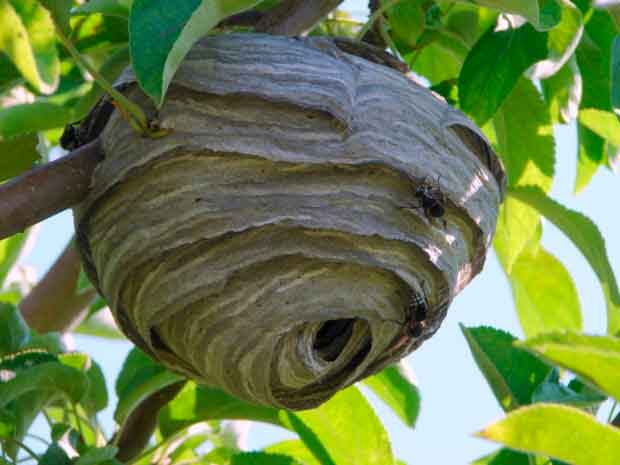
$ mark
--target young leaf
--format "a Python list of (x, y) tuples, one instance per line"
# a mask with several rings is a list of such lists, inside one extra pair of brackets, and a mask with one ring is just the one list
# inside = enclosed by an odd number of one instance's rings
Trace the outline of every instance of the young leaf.
[(420, 410), (420, 393), (412, 378), (413, 374), (403, 359), (397, 364), (393, 365), (386, 368), (376, 375), (366, 378), (363, 382), (380, 398), (387, 404), (406, 425), (414, 427), (418, 415)]
[(607, 256), (604, 239), (596, 226), (588, 218), (581, 214), (567, 209), (546, 195), (540, 188), (533, 186), (513, 188), (509, 194), (536, 209), (571, 239), (587, 260), (600, 281), (607, 303), (608, 334), (620, 334), (620, 294), (617, 281)]
[(552, 333), (524, 341), (519, 346), (529, 350), (556, 364), (573, 372), (615, 398), (620, 400), (620, 355), (620, 339), (612, 337), (582, 335), (571, 333)]
[(241, 12), (258, 4), (260, 0), (178, 0), (173, 7), (168, 0), (134, 0), (129, 17), (130, 49), (134, 71), (141, 86), (157, 105), (161, 106), (168, 87), (179, 65), (196, 40), (207, 33), (223, 19), (234, 14)]
[(0, 355), (10, 354), (18, 351), (26, 345), (30, 339), (30, 332), (18, 309), (13, 305), (0, 302)]
[(210, 420), (231, 419), (246, 419), (268, 423), (281, 426), (278, 416), (278, 410), (274, 408), (255, 405), (240, 400), (218, 389), (204, 386), (199, 386), (192, 382), (188, 382), (181, 392), (168, 404), (161, 411), (159, 417), (159, 427), (163, 436), (167, 437), (184, 428), (193, 424)]
[(42, 101), (38, 101), (33, 103), (22, 104), (0, 109), (0, 142), (1, 140), (25, 134), (32, 134), (41, 131), (62, 127), (73, 120), (73, 113), (69, 107), (63, 105)]
[[(392, 465), (394, 461), (387, 433), (375, 413), (361, 393), (353, 386), (335, 395), (332, 399), (317, 408), (294, 413), (282, 410), (280, 414), (281, 421), (293, 428), (299, 435), (301, 439), (321, 463), (368, 465)], [(350, 425), (359, 425), (352, 429)]]
[(471, 116), (480, 125), (484, 125), (495, 113), (517, 83), (523, 72), (533, 64), (547, 57), (546, 33), (538, 33), (529, 23), (518, 28), (499, 31), (490, 28), (472, 48), (464, 63), (459, 76), (459, 99), (462, 109)]
[(34, 0), (0, 0), (0, 52), (5, 52), (27, 82), (40, 92), (47, 94), (52, 93), (58, 85), (60, 70), (60, 64), (56, 48), (54, 25), (47, 11)]
[[(537, 245), (526, 248), (516, 261), (509, 276), (513, 291), (518, 316), (522, 327), (527, 337), (531, 337), (541, 333), (557, 330), (581, 330), (582, 326), (581, 308), (577, 291), (573, 279), (561, 262), (541, 246)], [(545, 270), (545, 273), (532, 273), (532, 270)]]
[(506, 412), (531, 402), (531, 397), (537, 386), (545, 380), (551, 368), (533, 356), (522, 350), (515, 348), (513, 344), (516, 339), (509, 333), (488, 327), (468, 328), (460, 325), (477, 364), (484, 375), (499, 403)]
[(488, 427), (478, 434), (480, 437), (501, 443), (513, 449), (549, 456), (577, 465), (614, 465), (620, 463), (620, 429), (598, 423), (594, 417), (580, 410), (565, 406), (549, 404), (536, 404), (509, 413), (507, 417)]

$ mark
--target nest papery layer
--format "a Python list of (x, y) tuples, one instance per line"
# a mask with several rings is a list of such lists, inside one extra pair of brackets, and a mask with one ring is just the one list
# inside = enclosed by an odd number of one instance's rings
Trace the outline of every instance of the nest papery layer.
[[(414, 349), (437, 330), (453, 297), (480, 271), (493, 234), (502, 190), (496, 158), (470, 121), (398, 72), (342, 52), (325, 39), (300, 40), (248, 34), (212, 37), (194, 48), (180, 69), (159, 113), (135, 87), (127, 94), (174, 132), (160, 140), (138, 138), (119, 115), (113, 115), (102, 136), (107, 159), (98, 167), (90, 196), (75, 210), (79, 242), (89, 274), (105, 296), (124, 332), (138, 345), (171, 368), (255, 403), (303, 409), (322, 403), (341, 388), (375, 372)], [(445, 223), (427, 218), (414, 194), (416, 187), (430, 179), (437, 183), (446, 197)], [(410, 336), (402, 326), (412, 318), (412, 303), (422, 295), (429, 306), (417, 336)]]

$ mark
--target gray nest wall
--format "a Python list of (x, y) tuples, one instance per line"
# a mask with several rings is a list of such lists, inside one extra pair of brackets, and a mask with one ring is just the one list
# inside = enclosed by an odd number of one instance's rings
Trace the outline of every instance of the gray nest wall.
[[(130, 72), (120, 81), (131, 84), (126, 93), (173, 132), (159, 140), (140, 138), (116, 112), (102, 133), (105, 159), (97, 168), (89, 196), (75, 211), (79, 245), (88, 273), (107, 300), (122, 330), (141, 348), (172, 369), (254, 403), (298, 409), (316, 406), (343, 388), (407, 355), (438, 329), (454, 296), (480, 271), (492, 239), (504, 187), (504, 174), (496, 157), (478, 129), (467, 118), (407, 76), (339, 49), (325, 38), (296, 39), (254, 34), (212, 36), (194, 47), (176, 74), (163, 107), (157, 111), (134, 83)], [(445, 197), (443, 218), (429, 218), (419, 206), (416, 189), (425, 183), (438, 186)], [(415, 311), (424, 301), (426, 312)]]

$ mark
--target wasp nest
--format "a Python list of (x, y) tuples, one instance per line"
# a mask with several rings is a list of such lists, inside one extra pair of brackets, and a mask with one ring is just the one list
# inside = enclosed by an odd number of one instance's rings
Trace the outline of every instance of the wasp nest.
[(106, 159), (96, 169), (91, 192), (75, 212), (79, 243), (88, 273), (107, 300), (122, 330), (138, 346), (173, 370), (254, 403), (297, 409), (314, 407), (342, 389), (410, 353), (437, 330), (453, 297), (480, 271), (493, 236), (505, 178), (496, 156), (477, 128), (467, 118), (401, 72), (344, 51), (325, 38), (296, 39), (250, 34), (215, 35), (194, 47), (178, 71), (161, 110), (156, 111), (135, 84), (131, 74), (125, 74), (126, 93), (172, 133), (158, 140), (138, 137), (119, 114), (113, 114), (101, 135)]

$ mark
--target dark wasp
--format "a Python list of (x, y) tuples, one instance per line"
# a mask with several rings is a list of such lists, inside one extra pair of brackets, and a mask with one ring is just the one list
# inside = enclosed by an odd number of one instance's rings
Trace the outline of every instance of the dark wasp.
[(426, 178), (423, 183), (418, 186), (415, 191), (415, 196), (421, 203), (413, 208), (421, 208), (428, 220), (439, 219), (440, 218), (445, 229), (447, 227), (447, 223), (443, 217), (445, 213), (445, 206), (446, 200), (445, 196), (441, 190), (439, 182), (441, 175), (439, 175), (435, 184), (432, 183)]
[(412, 339), (420, 336), (424, 327), (426, 319), (428, 315), (428, 304), (423, 290), (420, 294), (416, 292), (412, 300), (408, 306), (406, 319), (404, 322), (400, 322), (393, 320), (388, 320), (402, 325), (403, 329), (402, 333), (390, 349), (390, 352), (395, 352)]

